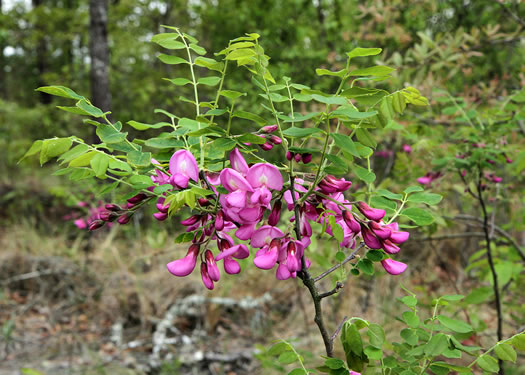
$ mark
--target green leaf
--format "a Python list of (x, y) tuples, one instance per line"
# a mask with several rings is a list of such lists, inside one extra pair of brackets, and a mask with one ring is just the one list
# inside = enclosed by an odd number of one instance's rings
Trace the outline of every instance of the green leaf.
[(155, 35), (154, 35), (151, 40), (151, 42), (157, 43), (163, 40), (170, 39), (176, 39), (180, 36), (179, 35), (178, 33), (160, 33)]
[(109, 144), (119, 143), (125, 141), (126, 137), (128, 133), (126, 132), (123, 133), (118, 131), (114, 128), (108, 125), (103, 124), (99, 124), (97, 127), (96, 133), (103, 143)]
[(145, 143), (146, 146), (159, 149), (166, 149), (179, 148), (184, 146), (184, 142), (182, 140), (178, 140), (173, 138), (150, 138), (152, 139), (148, 139)]
[(523, 333), (522, 333), (512, 338), (511, 343), (514, 347), (515, 348), (520, 351), (525, 351), (525, 334)]
[(220, 93), (220, 95), (226, 97), (230, 99), (236, 99), (242, 96), (246, 96), (248, 94), (240, 92), (231, 90), (222, 90)]
[(281, 342), (274, 344), (268, 351), (268, 355), (272, 355), (273, 356), (278, 355), (287, 351), (291, 351), (292, 349), (290, 345), (286, 342)]
[(75, 105), (83, 111), (96, 118), (103, 117), (104, 113), (98, 108), (89, 103), (85, 100), (79, 100)]
[(356, 131), (356, 136), (359, 142), (366, 146), (373, 148), (377, 147), (377, 142), (376, 142), (371, 134), (364, 128), (358, 128)]
[(236, 137), (236, 140), (241, 143), (263, 144), (267, 141), (265, 139), (258, 136), (254, 134), (247, 133), (242, 135), (238, 137)]
[(384, 252), (379, 250), (370, 250), (366, 253), (366, 257), (371, 260), (371, 261), (376, 262), (383, 260), (385, 258), (384, 256)]
[(345, 366), (344, 360), (343, 362), (342, 360), (335, 358), (327, 358), (325, 361), (325, 366), (330, 367), (328, 368), (336, 370), (334, 369), (344, 368)]
[(453, 302), (454, 301), (458, 301), (464, 298), (465, 298), (465, 296), (455, 294), (457, 295), (445, 295), (440, 297), (440, 299)]
[(127, 153), (127, 158), (128, 162), (137, 166), (144, 167), (149, 166), (151, 161), (151, 153), (149, 152), (133, 151)]
[(362, 48), (358, 47), (356, 48), (355, 48), (351, 51), (347, 53), (348, 58), (351, 59), (355, 57), (373, 56), (376, 55), (380, 54), (383, 50), (380, 48)]
[(214, 86), (218, 84), (221, 80), (221, 78), (219, 77), (212, 76), (208, 77), (203, 77), (198, 80), (198, 84), (210, 86)]
[(292, 351), (286, 351), (288, 352), (281, 353), (278, 358), (279, 363), (286, 364), (290, 364), (298, 360), (298, 358), (296, 354)]
[(404, 313), (403, 311), (402, 317), (405, 323), (412, 328), (418, 328), (419, 326), (419, 318), (415, 312), (411, 311), (405, 311)]
[(357, 264), (357, 268), (358, 268), (363, 272), (366, 274), (371, 275), (375, 274), (374, 273), (374, 267), (372, 262), (368, 259), (361, 259)]
[(43, 141), (41, 145), (40, 154), (40, 164), (42, 165), (52, 158), (61, 155), (67, 151), (72, 145), (72, 140), (69, 138), (56, 138), (54, 139), (48, 139)]
[(107, 168), (108, 170), (110, 157), (104, 153), (100, 152), (101, 153), (97, 153), (90, 161), (90, 164), (94, 172), (96, 177), (100, 177), (105, 176), (105, 175)]
[(200, 56), (195, 59), (194, 62), (195, 65), (207, 68), (211, 70), (222, 72), (224, 65), (223, 63), (210, 58), (202, 57)]
[(418, 341), (418, 336), (414, 330), (408, 328), (404, 328), (406, 329), (401, 330), (400, 335), (409, 345), (413, 346), (417, 345)]
[(359, 158), (361, 156), (360, 155), (357, 150), (355, 145), (350, 136), (345, 135), (336, 133), (331, 133), (330, 135), (334, 140), (336, 145), (344, 151), (348, 152), (354, 156)]
[(321, 129), (317, 128), (307, 128), (291, 127), (283, 131), (283, 133), (285, 136), (297, 138), (302, 138), (310, 136), (317, 133), (323, 132)]
[(413, 192), (417, 192), (425, 190), (420, 186), (408, 186), (404, 191), (404, 193), (409, 194)]
[(260, 125), (261, 126), (265, 125), (267, 121), (263, 118), (260, 116), (250, 112), (244, 111), (236, 111), (233, 113), (233, 117), (237, 117), (253, 121)]
[(343, 262), (346, 258), (346, 256), (344, 252), (340, 251), (338, 251), (335, 256), (336, 261), (340, 263)]
[(34, 155), (40, 152), (42, 148), (43, 141), (41, 140), (36, 140), (32, 145), (30, 148), (19, 161), (19, 162), (26, 158), (27, 157)]
[(362, 167), (358, 165), (354, 165), (353, 170), (355, 174), (356, 174), (358, 178), (364, 181), (368, 184), (370, 184), (374, 182), (376, 178), (376, 176), (372, 171), (368, 171), (367, 169)]
[(441, 367), (460, 373), (472, 373), (472, 369), (468, 367), (455, 365), (453, 364), (446, 363), (446, 362), (437, 361), (432, 363), (432, 366)]
[(353, 119), (360, 120), (368, 118), (375, 116), (378, 112), (377, 111), (361, 112), (360, 112), (353, 108), (345, 107), (339, 107), (339, 108), (331, 112), (330, 113), (331, 117), (333, 115), (337, 117), (342, 116), (352, 120)]
[(348, 100), (346, 98), (337, 96), (324, 96), (316, 94), (312, 94), (311, 97), (315, 100), (317, 101), (325, 104), (342, 105), (348, 104)]
[(395, 69), (390, 67), (384, 66), (374, 66), (372, 67), (371, 67), (360, 69), (355, 70), (350, 72), (349, 75), (352, 76), (384, 76), (389, 74), (396, 70)]
[(411, 194), (407, 199), (409, 202), (420, 203), (424, 203), (430, 205), (435, 205), (439, 203), (442, 199), (443, 197), (439, 194), (422, 192), (420, 193)]
[(51, 95), (73, 99), (80, 100), (85, 99), (83, 96), (79, 95), (72, 90), (66, 87), (62, 86), (44, 86), (37, 89), (35, 90), (38, 91), (43, 92)]
[(387, 198), (393, 200), (402, 200), (403, 196), (404, 195), (400, 194), (393, 193), (385, 189), (378, 189), (377, 191), (376, 189), (376, 194)]
[(492, 288), (487, 286), (488, 287), (482, 287), (475, 289), (466, 297), (464, 302), (468, 304), (478, 304), (483, 303), (490, 299), (491, 298), (493, 294), (493, 290)]
[(128, 163), (125, 162), (120, 160), (111, 159), (109, 163), (109, 168), (114, 169), (118, 169), (127, 172), (131, 172), (132, 170)]
[(369, 338), (370, 345), (371, 345), (377, 348), (381, 348), (385, 341), (385, 334), (384, 330), (381, 326), (377, 324), (372, 323), (368, 326), (368, 330), (367, 334)]
[(212, 143), (212, 148), (221, 151), (228, 151), (234, 148), (237, 144), (235, 140), (228, 138), (219, 138)]
[(78, 144), (78, 145), (74, 147), (65, 153), (60, 156), (59, 159), (62, 163), (64, 163), (68, 162), (81, 155), (85, 153), (89, 150), (88, 146), (84, 144)]
[(300, 368), (296, 368), (289, 372), (288, 375), (308, 375), (308, 374), (304, 369)]
[(511, 345), (504, 343), (499, 343), (494, 349), (495, 354), (497, 355), (499, 359), (506, 361), (510, 361), (515, 363), (517, 358), (517, 354), (513, 347)]
[(405, 296), (400, 299), (402, 303), (410, 307), (414, 307), (417, 305), (418, 301), (416, 297), (412, 296)]
[(429, 212), (417, 207), (412, 207), (403, 210), (400, 214), (407, 217), (411, 220), (417, 225), (423, 226), (431, 224), (434, 222), (434, 218)]
[(151, 186), (153, 186), (153, 182), (149, 176), (141, 175), (134, 175), (129, 178), (129, 183), (133, 185), (133, 188), (138, 189), (145, 189)]
[(82, 115), (90, 115), (90, 114), (82, 109), (77, 107), (65, 106), (57, 106), (57, 108), (70, 113)]
[(164, 127), (168, 127), (172, 126), (170, 123), (166, 122), (161, 122), (154, 124), (147, 124), (131, 120), (126, 123), (136, 129), (141, 131), (149, 129), (156, 129)]
[(199, 130), (199, 129), (201, 126), (199, 122), (195, 120), (187, 118), (180, 118), (177, 125), (183, 128), (191, 130), (189, 131), (194, 131)]
[(206, 54), (206, 50), (202, 47), (194, 43), (190, 43), (188, 47), (196, 53), (200, 55), (204, 55)]
[(22, 374), (23, 375), (45, 375), (45, 374), (35, 369), (27, 368), (21, 368), (20, 370)]
[(337, 224), (334, 216), (329, 216), (329, 223), (331, 227), (334, 238), (336, 238), (339, 243), (343, 242), (344, 236), (344, 232), (340, 225)]
[(473, 328), (468, 324), (459, 320), (453, 319), (442, 315), (438, 315), (437, 318), (442, 325), (451, 330), (458, 333), (465, 333), (472, 332)]
[(71, 160), (69, 164), (69, 167), (82, 167), (90, 165), (90, 160), (99, 152), (95, 151), (91, 151), (87, 153), (86, 153)]
[(434, 357), (441, 355), (448, 347), (448, 341), (447, 336), (441, 333), (435, 335), (425, 344), (424, 349), (425, 354)]
[(172, 49), (176, 50), (185, 48), (185, 44), (182, 42), (169, 38), (171, 39), (166, 38), (166, 39), (159, 40), (154, 43), (156, 43), (162, 47), (168, 49)]
[(495, 358), (487, 354), (484, 354), (478, 358), (477, 362), (476, 362), (479, 367), (486, 371), (493, 373), (495, 373), (499, 371), (499, 367), (498, 362)]
[(192, 84), (194, 83), (190, 80), (185, 78), (178, 78), (172, 79), (164, 78), (164, 80), (168, 81), (177, 86), (183, 86), (188, 84)]
[(160, 54), (158, 57), (163, 63), (171, 65), (184, 64), (189, 64), (187, 63), (189, 62), (184, 59), (177, 56), (164, 54)]
[(364, 352), (369, 359), (374, 360), (381, 360), (383, 353), (381, 349), (373, 346), (367, 346), (364, 350)]
[(344, 69), (337, 71), (332, 71), (325, 69), (316, 69), (315, 71), (318, 76), (326, 76), (324, 75), (332, 76), (343, 77), (345, 74), (347, 70), (345, 69)]
[(254, 50), (250, 48), (244, 48), (242, 49), (236, 49), (232, 51), (226, 56), (226, 60), (239, 60), (249, 58), (255, 56), (256, 54)]

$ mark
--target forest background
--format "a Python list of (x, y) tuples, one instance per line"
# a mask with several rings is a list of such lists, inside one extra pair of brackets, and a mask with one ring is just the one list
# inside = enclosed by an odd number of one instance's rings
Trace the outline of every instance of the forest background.
[[(345, 53), (356, 47), (382, 47), (378, 62), (397, 68), (385, 88), (413, 86), (429, 99), (431, 106), (417, 109), (376, 135), (377, 147), (372, 161), (381, 185), (393, 189), (399, 182), (417, 184), (417, 179), (432, 171), (445, 173), (430, 187), (444, 196), (431, 224), (413, 233), (402, 254), (410, 269), (398, 278), (380, 276), (352, 278), (329, 307), (334, 329), (344, 316), (360, 316), (386, 325), (394, 336), (398, 330), (394, 316), (402, 308), (396, 298), (405, 295), (402, 285), (426, 299), (453, 292), (471, 297), (458, 312), (487, 328), (471, 341), (495, 339), (496, 316), (492, 302), (489, 270), (483, 253), (483, 237), (475, 224), (481, 213), (476, 201), (469, 200), (456, 174), (445, 171), (443, 160), (450, 134), (459, 134), (470, 118), (497, 123), (495, 112), (525, 85), (525, 5), (518, 1), (366, 1), (318, 0), (212, 1), (62, 0), (0, 1), (0, 186), (0, 322), (2, 329), (0, 372), (14, 373), (24, 366), (46, 373), (223, 373), (272, 372), (263, 348), (279, 337), (297, 337), (296, 345), (307, 353), (318, 353), (321, 346), (311, 322), (311, 307), (294, 281), (279, 282), (252, 269), (213, 292), (204, 291), (198, 279), (175, 280), (164, 271), (165, 263), (184, 251), (173, 241), (182, 228), (171, 221), (158, 225), (148, 213), (135, 216), (131, 224), (94, 234), (79, 230), (72, 222), (81, 212), (80, 201), (96, 207), (101, 185), (52, 176), (55, 165), (41, 167), (34, 157), (18, 162), (36, 139), (75, 134), (85, 139), (95, 138), (94, 130), (77, 116), (56, 110), (61, 101), (34, 89), (45, 85), (69, 86), (124, 122), (132, 120), (153, 124), (164, 119), (154, 109), (161, 108), (182, 116), (192, 110), (176, 99), (188, 95), (187, 88), (175, 86), (162, 78), (183, 74), (158, 59), (160, 48), (149, 40), (163, 29), (161, 25), (174, 25), (195, 36), (208, 51), (221, 51), (231, 39), (256, 31), (271, 60), (271, 72), (322, 90), (334, 90), (334, 84), (316, 75), (315, 67), (335, 71), (345, 66)], [(494, 137), (515, 145), (496, 174), (504, 180), (492, 189), (490, 211), (493, 222), (509, 236), (497, 243), (499, 275), (503, 282), (505, 335), (512, 336), (525, 326), (523, 263), (519, 252), (525, 248), (525, 219), (523, 189), (525, 116), (516, 118), (516, 127)], [(228, 88), (242, 92), (255, 92), (244, 70), (236, 70)], [(320, 239), (317, 260), (322, 271), (329, 250)], [(256, 113), (264, 110), (255, 99), (238, 108)], [(513, 114), (522, 112), (523, 97), (515, 96)], [(509, 373), (518, 375), (524, 370), (523, 360)], [(173, 305), (180, 306), (176, 316), (167, 317)], [(175, 332), (167, 332), (166, 321), (174, 322)], [(445, 91), (457, 103), (440, 99)], [(242, 120), (231, 126), (243, 130)], [(350, 169), (347, 174), (353, 182), (356, 178)], [(206, 296), (197, 303), (194, 296)]]

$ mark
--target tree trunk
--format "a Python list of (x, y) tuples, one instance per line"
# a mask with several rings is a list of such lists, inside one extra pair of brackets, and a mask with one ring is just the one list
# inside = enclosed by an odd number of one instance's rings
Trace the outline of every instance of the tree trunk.
[(89, 45), (91, 64), (90, 74), (91, 94), (91, 100), (93, 104), (104, 111), (109, 111), (111, 107), (111, 96), (109, 84), (109, 55), (107, 27), (108, 17), (108, 0), (89, 0), (90, 18), (90, 40)]
[[(41, 25), (43, 21), (38, 9), (42, 4), (44, 0), (32, 0), (33, 11), (37, 11), (37, 15), (36, 22), (34, 28), (38, 36), (36, 48), (36, 67), (38, 72), (37, 87), (45, 86), (46, 84), (44, 79), (44, 75), (47, 69), (47, 43), (45, 37), (45, 33), (42, 29)], [(52, 100), (51, 96), (45, 93), (40, 92), (40, 102), (44, 104), (49, 104)]]
[[(4, 54), (5, 44), (4, 46), (4, 41), (0, 39), (0, 82), (2, 82), (2, 84), (0, 84), (0, 98), (7, 100), (7, 84), (5, 70), (6, 62)], [(0, 0), (0, 20), (3, 16), (3, 5), (2, 0)]]

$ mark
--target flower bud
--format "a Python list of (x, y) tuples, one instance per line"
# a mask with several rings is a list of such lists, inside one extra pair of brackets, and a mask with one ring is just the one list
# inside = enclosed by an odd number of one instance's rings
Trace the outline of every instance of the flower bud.
[(279, 137), (275, 135), (271, 135), (269, 139), (270, 141), (271, 142), (276, 145), (280, 145), (282, 143), (282, 139)]
[(360, 225), (355, 219), (350, 211), (344, 211), (343, 214), (343, 218), (346, 224), (351, 231), (356, 234), (360, 232), (361, 231), (361, 227)]
[(147, 195), (144, 193), (140, 193), (132, 197), (127, 200), (129, 203), (136, 204), (142, 201), (147, 198)]
[(292, 152), (288, 151), (287, 151), (286, 155), (286, 159), (290, 161), (292, 160), (293, 157), (294, 159), (294, 154)]
[(214, 284), (208, 272), (208, 268), (206, 264), (207, 263), (202, 262), (201, 265), (201, 276), (203, 283), (207, 289), (212, 290), (214, 289)]
[(294, 159), (296, 162), (300, 162), (302, 159), (302, 155), (298, 153), (294, 155)]
[(214, 257), (212, 252), (210, 250), (206, 250), (205, 255), (205, 259), (208, 273), (212, 281), (219, 281), (220, 277), (220, 273), (218, 268)]
[(203, 207), (209, 206), (212, 203), (206, 198), (199, 198), (198, 201), (199, 205)]
[(103, 211), (99, 214), (99, 218), (104, 221), (106, 222), (113, 221), (119, 217), (119, 215), (115, 212), (107, 211)]
[(154, 218), (159, 221), (163, 221), (167, 219), (168, 217), (168, 213), (167, 213), (158, 212), (153, 214)]
[(110, 204), (106, 204), (105, 207), (106, 210), (113, 211), (115, 212), (122, 211), (122, 208), (118, 205), (111, 203)]
[(92, 231), (93, 231), (103, 226), (104, 226), (105, 222), (101, 220), (94, 220), (96, 221), (92, 221), (89, 225), (89, 230)]
[(197, 221), (201, 219), (201, 216), (199, 215), (193, 215), (188, 218), (182, 221), (181, 220), (181, 224), (185, 226), (189, 226), (193, 225), (197, 223)]
[(259, 145), (263, 150), (268, 151), (272, 149), (273, 149), (273, 144), (269, 143), (270, 142), (266, 142), (263, 144)]
[(265, 126), (261, 128), (261, 131), (268, 134), (271, 133), (272, 133), (278, 129), (278, 125), (274, 124), (276, 125), (271, 125)]
[(313, 155), (309, 153), (306, 153), (302, 155), (302, 162), (305, 164), (307, 164), (311, 162), (313, 158)]
[(215, 229), (218, 231), (222, 231), (224, 228), (224, 214), (222, 210), (219, 210), (216, 215), (215, 222)]
[(372, 208), (369, 206), (364, 202), (358, 202), (357, 207), (362, 214), (370, 220), (379, 221), (385, 216), (386, 212), (385, 210)]
[(120, 216), (117, 220), (118, 223), (124, 225), (122, 224), (127, 224), (130, 220), (132, 216), (133, 215), (127, 214), (123, 214), (125, 215)]
[(274, 226), (278, 223), (280, 218), (282, 205), (281, 201), (275, 201), (271, 212), (268, 218), (268, 223), (269, 225)]

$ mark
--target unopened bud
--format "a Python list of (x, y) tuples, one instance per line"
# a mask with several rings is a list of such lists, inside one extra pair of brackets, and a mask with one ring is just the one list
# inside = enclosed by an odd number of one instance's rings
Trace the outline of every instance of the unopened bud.
[(128, 214), (123, 214), (125, 215), (120, 216), (117, 220), (118, 223), (124, 225), (122, 224), (127, 224), (130, 220), (132, 215)]
[(271, 125), (265, 126), (262, 128), (261, 129), (262, 132), (267, 133), (267, 134), (272, 133), (278, 129), (278, 125), (274, 124), (276, 125)]
[(105, 207), (106, 210), (113, 211), (115, 212), (122, 211), (122, 208), (118, 205), (111, 203), (110, 204), (106, 204)]
[(294, 156), (294, 154), (292, 152), (288, 151), (287, 151), (286, 155), (286, 159), (290, 161), (291, 161)]
[(89, 224), (89, 230), (92, 231), (93, 231), (103, 226), (104, 226), (105, 222), (101, 220), (95, 220)]
[(273, 149), (273, 144), (272, 144), (268, 142), (263, 143), (265, 144), (259, 145), (263, 150), (268, 151), (272, 149)]
[(307, 164), (311, 162), (313, 157), (313, 155), (309, 153), (307, 153), (302, 155), (302, 162), (305, 164)]
[(270, 141), (271, 142), (276, 145), (280, 145), (282, 143), (282, 139), (279, 137), (275, 135), (271, 135), (269, 139)]
[(302, 155), (300, 154), (295, 154), (294, 158), (296, 162), (300, 162), (302, 159)]

